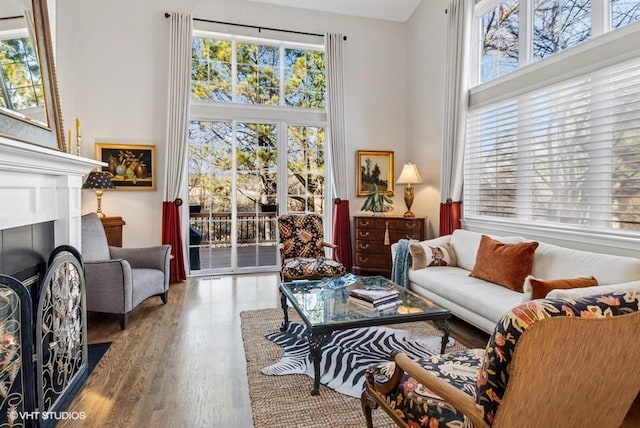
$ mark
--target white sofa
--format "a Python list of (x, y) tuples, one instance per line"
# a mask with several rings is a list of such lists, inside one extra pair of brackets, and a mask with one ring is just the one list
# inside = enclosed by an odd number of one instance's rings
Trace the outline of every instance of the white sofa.
[[(421, 242), (430, 246), (440, 246), (448, 243), (455, 253), (457, 260), (457, 267), (441, 266), (412, 270), (410, 262), (408, 276), (410, 289), (449, 310), (457, 317), (489, 333), (493, 332), (495, 325), (507, 311), (525, 301), (525, 294), (499, 285), (469, 276), (474, 266), (477, 252), (482, 234), (464, 230), (456, 230), (453, 234)], [(599, 285), (594, 288), (616, 284), (628, 284), (633, 287), (640, 286), (640, 259), (581, 251), (539, 242), (534, 257), (531, 275), (541, 279), (557, 279), (593, 275), (597, 280)], [(513, 243), (531, 241), (520, 237), (509, 237), (491, 236), (492, 238), (505, 243)], [(392, 251), (395, 260), (397, 244), (393, 244)]]

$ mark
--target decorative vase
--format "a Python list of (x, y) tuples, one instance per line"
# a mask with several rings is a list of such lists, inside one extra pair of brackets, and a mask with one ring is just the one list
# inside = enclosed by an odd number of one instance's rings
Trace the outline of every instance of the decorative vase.
[(108, 165), (108, 169), (111, 174), (114, 175), (116, 174), (117, 164), (117, 160), (112, 154), (108, 159), (107, 161)]
[(135, 169), (135, 173), (137, 177), (137, 178), (141, 179), (145, 178), (147, 173), (147, 169), (146, 165), (142, 164), (138, 164), (138, 165)]

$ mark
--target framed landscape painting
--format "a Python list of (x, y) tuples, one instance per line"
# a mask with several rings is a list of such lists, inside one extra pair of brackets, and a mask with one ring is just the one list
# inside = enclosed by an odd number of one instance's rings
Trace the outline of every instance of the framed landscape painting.
[(113, 143), (96, 143), (96, 159), (108, 164), (108, 166), (101, 168), (112, 174), (112, 181), (118, 190), (156, 190), (156, 154), (154, 145), (137, 145)]
[(368, 151), (358, 150), (356, 157), (356, 179), (357, 187), (356, 191), (358, 196), (366, 196), (377, 187), (380, 192), (393, 197), (394, 161), (394, 151)]

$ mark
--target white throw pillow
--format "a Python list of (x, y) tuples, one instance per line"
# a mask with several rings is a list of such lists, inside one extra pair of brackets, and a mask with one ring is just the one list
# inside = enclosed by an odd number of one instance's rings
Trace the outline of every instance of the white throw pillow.
[(457, 266), (455, 252), (448, 243), (438, 246), (425, 245), (425, 243), (411, 243), (409, 246), (409, 250), (412, 257), (412, 269), (416, 270), (428, 267), (437, 266)]
[(571, 300), (593, 295), (605, 294), (620, 291), (631, 291), (640, 292), (640, 280), (617, 284), (601, 285), (591, 287), (568, 289), (557, 289), (553, 290), (547, 294), (546, 298), (553, 299), (569, 299)]

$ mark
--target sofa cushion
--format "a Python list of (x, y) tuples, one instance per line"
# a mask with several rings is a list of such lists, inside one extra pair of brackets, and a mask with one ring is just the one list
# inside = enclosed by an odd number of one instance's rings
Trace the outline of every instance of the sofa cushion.
[(601, 285), (582, 288), (564, 289), (554, 289), (549, 292), (546, 297), (548, 299), (562, 299), (573, 300), (592, 295), (606, 294), (614, 292), (625, 291), (631, 291), (640, 292), (640, 280), (617, 284)]
[(568, 289), (590, 287), (598, 285), (598, 281), (592, 276), (561, 279), (554, 279), (550, 280), (534, 278), (534, 276), (530, 275), (525, 278), (523, 290), (524, 294), (523, 301), (539, 299), (545, 298), (550, 291), (556, 289)]
[[(409, 270), (409, 278), (413, 288), (423, 288), (476, 314), (495, 323), (509, 310), (515, 306), (521, 304), (523, 294), (480, 279), (470, 277), (468, 271), (457, 267), (434, 267), (415, 271)], [(443, 307), (448, 309), (445, 303)]]
[(482, 235), (476, 258), (476, 262), (470, 276), (498, 284), (509, 288), (516, 291), (522, 291), (525, 278), (530, 274), (535, 250), (538, 246), (538, 242), (529, 242), (510, 244), (504, 243), (493, 239), (486, 235)]
[[(456, 255), (457, 261), (457, 265), (469, 271), (473, 270), (476, 259), (477, 251), (479, 247), (480, 241), (483, 234), (476, 232), (460, 229), (456, 229), (450, 237), (450, 243)], [(513, 236), (499, 237), (491, 235), (486, 235), (505, 243), (513, 243), (524, 242), (526, 241), (523, 237)]]
[(592, 275), (597, 278), (599, 284), (603, 285), (623, 283), (640, 279), (640, 258), (636, 258), (605, 254), (572, 249), (541, 242), (535, 254), (531, 275), (537, 278), (568, 278), (588, 275)]
[(455, 266), (457, 265), (454, 251), (448, 243), (440, 246), (434, 246), (426, 245), (423, 243), (412, 243), (408, 245), (412, 260), (412, 269), (416, 270), (428, 267), (437, 266)]

